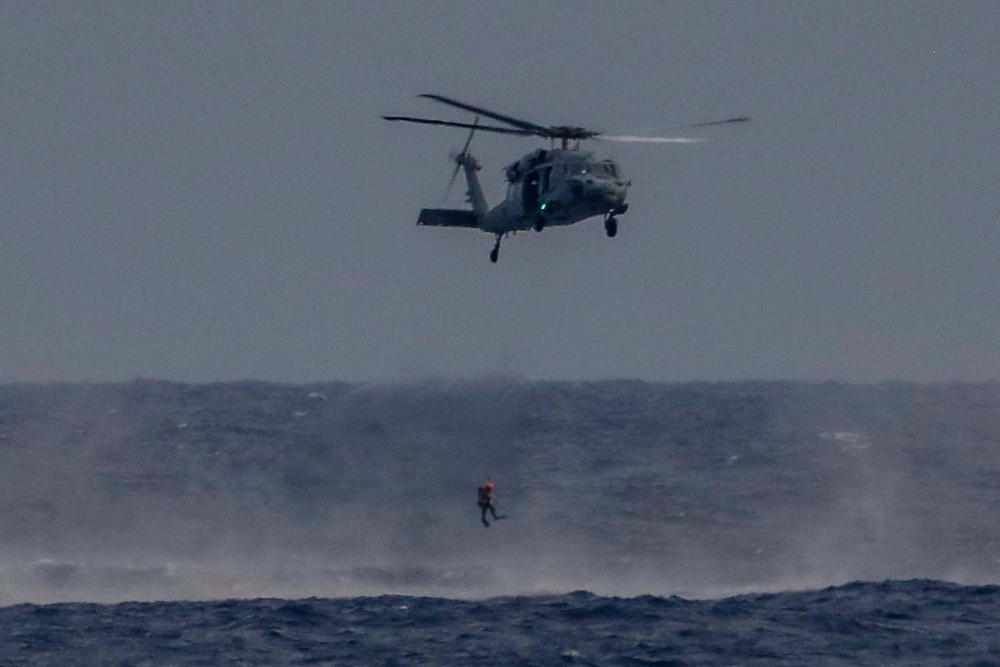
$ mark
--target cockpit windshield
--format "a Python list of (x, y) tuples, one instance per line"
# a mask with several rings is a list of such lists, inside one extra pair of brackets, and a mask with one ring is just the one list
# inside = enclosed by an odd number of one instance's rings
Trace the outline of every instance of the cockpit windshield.
[(568, 173), (571, 175), (591, 175), (597, 177), (617, 177), (617, 171), (616, 166), (613, 162), (607, 161), (591, 163), (580, 162), (572, 163), (568, 164)]

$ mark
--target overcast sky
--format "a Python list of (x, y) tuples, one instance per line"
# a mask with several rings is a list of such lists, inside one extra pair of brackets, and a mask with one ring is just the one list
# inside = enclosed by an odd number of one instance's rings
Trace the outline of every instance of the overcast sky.
[[(0, 381), (169, 379), (176, 380), (382, 381), (499, 375), (551, 379), (727, 380), (748, 378), (863, 381), (1000, 379), (1000, 3), (992, 2), (196, 2), (1, 2), (0, 25)], [(616, 160), (633, 184), (617, 238), (607, 239), (600, 220), (506, 238), (498, 265), (488, 262), (492, 236), (473, 230), (417, 228), (418, 209), (442, 206), (449, 173), (448, 153), (462, 146), (463, 130), (384, 122), (382, 113), (471, 120), (460, 112), (414, 96), (426, 92), (446, 95), (543, 124), (576, 124), (611, 133), (663, 133), (679, 125), (735, 115), (752, 115), (753, 123), (688, 132), (712, 141), (693, 145), (586, 144), (586, 148)], [(491, 206), (504, 192), (502, 167), (547, 141), (477, 134), (472, 145)], [(463, 205), (458, 186), (449, 205)]]

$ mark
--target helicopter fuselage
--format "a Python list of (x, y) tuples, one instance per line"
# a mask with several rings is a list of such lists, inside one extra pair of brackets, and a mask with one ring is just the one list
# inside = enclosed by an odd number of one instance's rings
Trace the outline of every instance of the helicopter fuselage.
[[(479, 229), (496, 234), (532, 229), (540, 230), (545, 227), (570, 225), (595, 216), (609, 216), (624, 213), (627, 208), (625, 201), (630, 183), (622, 179), (618, 165), (611, 159), (595, 159), (592, 153), (578, 150), (558, 149), (538, 149), (505, 168), (507, 191), (504, 201), (481, 216)], [(470, 200), (475, 205), (475, 199), (470, 186)]]
[(574, 149), (538, 149), (505, 168), (508, 189), (504, 201), (492, 209), (488, 207), (477, 176), (482, 164), (469, 153), (467, 144), (465, 149), (455, 157), (456, 164), (464, 171), (467, 184), (467, 199), (473, 209), (421, 209), (417, 225), (430, 226), (475, 228), (494, 235), (497, 240), (489, 257), (496, 263), (501, 238), (508, 234), (531, 229), (540, 232), (546, 227), (570, 225), (592, 217), (603, 216), (605, 231), (609, 237), (616, 235), (618, 224), (615, 216), (628, 210), (626, 199), (630, 182), (624, 181), (616, 163), (609, 159), (595, 159), (592, 153)]

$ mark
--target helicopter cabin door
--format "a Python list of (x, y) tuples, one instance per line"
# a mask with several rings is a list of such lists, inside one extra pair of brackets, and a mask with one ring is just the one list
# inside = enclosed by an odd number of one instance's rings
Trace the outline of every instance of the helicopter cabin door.
[(551, 188), (551, 175), (554, 168), (550, 165), (541, 169), (541, 183), (540, 190), (541, 194), (546, 194), (550, 192)]
[(537, 170), (533, 170), (523, 176), (523, 194), (522, 198), (523, 206), (523, 212), (526, 217), (533, 217), (538, 210), (539, 204), (539, 175)]

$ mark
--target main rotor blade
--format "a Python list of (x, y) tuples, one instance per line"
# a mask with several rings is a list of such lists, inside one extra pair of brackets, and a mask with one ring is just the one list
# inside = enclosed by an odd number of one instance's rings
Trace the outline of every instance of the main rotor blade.
[(471, 105), (439, 95), (431, 94), (422, 94), (418, 96), (437, 101), (469, 112), (478, 114), (495, 119), (517, 128), (523, 131), (527, 134), (533, 134), (545, 137), (550, 137), (551, 133), (550, 129), (533, 123)]
[(737, 117), (733, 118), (701, 123), (689, 126), (687, 127), (693, 128), (710, 126), (743, 122), (747, 122), (751, 120), (749, 117)]
[[(685, 144), (706, 142), (706, 139), (679, 137), (644, 136), (628, 135), (611, 135), (597, 134), (594, 139), (610, 141), (640, 143), (672, 143)], [(743, 122), (747, 122), (751, 119), (748, 117), (736, 117), (727, 119), (707, 122), (675, 128), (676, 129), (688, 129)]]
[(493, 126), (448, 121), (404, 116), (383, 116), (384, 119), (390, 121), (401, 121), (424, 124), (464, 128), (468, 129), (473, 128), (483, 131), (523, 136), (532, 136), (536, 134), (535, 132), (523, 130)]
[(701, 143), (705, 141), (704, 139), (695, 138), (675, 137), (642, 136), (622, 135), (609, 135), (599, 134), (592, 138), (598, 140), (634, 143), (661, 143), (682, 144)]

